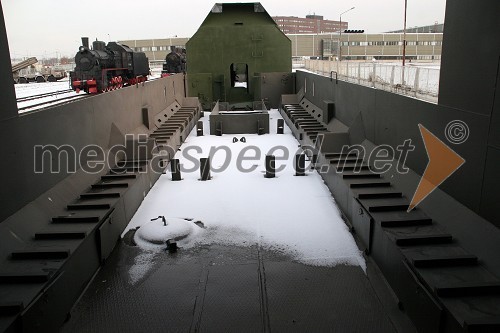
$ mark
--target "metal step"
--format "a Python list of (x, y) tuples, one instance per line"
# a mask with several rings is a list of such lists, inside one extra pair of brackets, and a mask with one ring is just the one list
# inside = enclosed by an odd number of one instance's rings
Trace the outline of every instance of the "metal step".
[(405, 211), (409, 208), (409, 204), (382, 204), (380, 205), (372, 205), (368, 206), (369, 213), (370, 212), (380, 212), (399, 211)]
[(86, 236), (86, 232), (78, 231), (71, 232), (71, 231), (56, 231), (52, 232), (39, 232), (35, 234), (35, 240), (63, 240), (80, 239), (84, 239)]
[(365, 193), (359, 193), (358, 195), (358, 199), (375, 199), (394, 198), (400, 198), (403, 196), (402, 192), (392, 191), (390, 192), (385, 192)]
[(96, 216), (90, 216), (84, 217), (80, 216), (76, 217), (70, 216), (61, 216), (59, 217), (53, 217), (52, 220), (53, 223), (97, 223), (100, 221), (100, 217)]
[(52, 260), (65, 259), (69, 257), (70, 251), (66, 249), (64, 250), (49, 250), (45, 249), (43, 250), (26, 250), (16, 251), (11, 253), (11, 259), (14, 260)]
[(477, 265), (478, 261), (477, 257), (473, 255), (447, 255), (442, 256), (434, 256), (430, 257), (414, 258), (411, 260), (414, 266), (418, 268), (422, 268), (450, 266), (468, 266)]
[(23, 302), (19, 301), (20, 302), (4, 302), (0, 301), (0, 316), (10, 316), (15, 315), (22, 311), (24, 308)]
[(381, 179), (380, 181), (370, 180), (369, 181), (357, 182), (349, 184), (349, 187), (353, 189), (358, 188), (362, 188), (385, 187), (390, 187), (391, 185), (391, 183), (383, 180)]
[(450, 243), (453, 241), (452, 234), (434, 234), (422, 235), (404, 236), (400, 236), (396, 237), (396, 245), (401, 246), (429, 245), (430, 244), (441, 244)]
[(108, 193), (104, 192), (98, 192), (94, 193), (85, 193), (80, 195), (80, 199), (87, 200), (93, 199), (112, 198), (118, 198), (122, 195), (120, 193), (116, 192), (112, 192)]
[(144, 169), (141, 167), (126, 167), (122, 168), (114, 168), (110, 169), (110, 173), (113, 174), (119, 174), (129, 172), (142, 172)]
[(106, 210), (111, 208), (110, 204), (108, 203), (98, 204), (94, 204), (76, 203), (78, 204), (73, 204), (67, 205), (67, 209), (70, 210)]
[(350, 171), (359, 170), (359, 171), (364, 170), (370, 170), (370, 166), (366, 164), (361, 164), (363, 165), (344, 166), (344, 165), (337, 166), (339, 165), (333, 165), (334, 168), (337, 169), (338, 172)]
[(145, 166), (150, 161), (148, 160), (122, 160), (124, 161), (120, 161), (117, 163), (117, 167), (139, 166)]
[(355, 152), (349, 152), (347, 153), (328, 153), (324, 154), (325, 158), (327, 159), (331, 159), (348, 158), (352, 158), (357, 157), (357, 153)]
[(439, 297), (457, 297), (480, 296), (487, 296), (496, 295), (500, 294), (500, 281), (483, 282), (479, 282), (469, 281), (467, 282), (457, 283), (453, 285), (441, 286), (436, 286), (435, 291)]
[(40, 272), (36, 272), (14, 273), (4, 272), (0, 273), (0, 283), (18, 284), (22, 284), (27, 283), (27, 284), (34, 283), (44, 283), (50, 280), (52, 273), (48, 272), (38, 271)]
[(104, 180), (111, 180), (128, 179), (133, 179), (137, 178), (137, 175), (135, 174), (107, 174), (109, 175), (105, 175), (101, 176), (101, 179)]
[(99, 183), (97, 184), (93, 184), (91, 187), (94, 189), (101, 189), (118, 188), (126, 188), (130, 185), (127, 183)]
[(431, 218), (425, 218), (417, 219), (419, 218), (415, 219), (403, 219), (383, 220), (380, 222), (382, 227), (388, 228), (405, 227), (416, 226), (431, 225), (433, 222)]
[(361, 171), (363, 172), (355, 173), (349, 173), (351, 172), (346, 173), (342, 173), (342, 177), (345, 179), (360, 178), (381, 178), (380, 174), (372, 173), (373, 172)]

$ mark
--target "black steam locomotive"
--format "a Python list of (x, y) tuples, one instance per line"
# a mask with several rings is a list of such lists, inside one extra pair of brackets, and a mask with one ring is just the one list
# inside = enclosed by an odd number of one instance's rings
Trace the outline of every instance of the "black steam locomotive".
[(90, 94), (117, 89), (127, 85), (131, 85), (146, 81), (149, 74), (149, 62), (144, 52), (136, 52), (127, 46), (114, 42), (105, 43), (97, 40), (93, 42), (92, 49), (89, 49), (88, 37), (82, 37), (82, 45), (75, 57), (76, 66), (73, 72), (70, 72), (70, 81), (72, 89), (78, 92), (82, 90)]
[(171, 47), (171, 52), (167, 54), (165, 59), (165, 63), (163, 64), (162, 77), (168, 76), (175, 73), (180, 73), (185, 72), (186, 68), (186, 49)]

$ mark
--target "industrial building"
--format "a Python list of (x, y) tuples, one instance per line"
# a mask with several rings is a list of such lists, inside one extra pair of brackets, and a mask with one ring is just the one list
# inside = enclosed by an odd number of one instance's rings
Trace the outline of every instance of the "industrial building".
[(317, 15), (308, 15), (304, 18), (297, 17), (291, 16), (276, 16), (272, 17), (281, 30), (286, 34), (304, 34), (313, 33), (317, 34), (338, 32), (342, 29), (348, 29), (348, 22), (343, 22), (331, 20), (325, 20), (323, 16)]
[[(444, 29), (444, 24), (442, 23), (440, 24), (436, 21), (433, 25), (409, 27), (406, 30), (407, 33), (443, 33)], [(403, 33), (402, 29), (399, 30), (389, 31), (386, 33)]]
[(118, 41), (119, 43), (124, 44), (130, 47), (136, 51), (140, 51), (145, 52), (150, 62), (160, 62), (164, 61), (166, 56), (170, 51), (171, 46), (182, 48), (184, 48), (189, 38), (170, 37), (172, 38), (153, 39), (133, 40), (126, 40)]
[[(292, 40), (292, 57), (313, 57), (325, 59), (336, 58), (341, 50), (342, 59), (349, 60), (371, 60), (374, 58), (378, 60), (388, 60), (401, 59), (403, 52), (403, 44), (404, 34), (398, 33), (368, 34), (363, 33), (359, 34), (342, 34), (340, 49), (338, 44), (339, 40), (339, 34), (302, 34), (286, 35)], [(407, 59), (421, 60), (440, 60), (443, 37), (443, 33), (406, 33), (406, 55)]]
[[(403, 33), (359, 34), (343, 34), (341, 38), (341, 49), (342, 59), (351, 60), (388, 60), (401, 59), (403, 51)], [(339, 51), (338, 43), (339, 39), (338, 32), (328, 34), (286, 34), (292, 43), (292, 57), (310, 57), (327, 59), (336, 58)], [(422, 60), (441, 60), (443, 33), (406, 33), (407, 42), (406, 53), (407, 59)], [(127, 40), (119, 41), (138, 51), (143, 51), (152, 63), (164, 61), (165, 57), (170, 51), (170, 45), (184, 48), (189, 38), (167, 38), (165, 39)]]

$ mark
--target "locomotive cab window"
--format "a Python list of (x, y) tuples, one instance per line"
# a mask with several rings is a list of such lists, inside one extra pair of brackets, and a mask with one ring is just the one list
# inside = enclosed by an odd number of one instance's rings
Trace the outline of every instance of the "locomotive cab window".
[(237, 88), (244, 88), (248, 89), (248, 66), (247, 64), (239, 63), (234, 63), (230, 65), (230, 70), (231, 86)]

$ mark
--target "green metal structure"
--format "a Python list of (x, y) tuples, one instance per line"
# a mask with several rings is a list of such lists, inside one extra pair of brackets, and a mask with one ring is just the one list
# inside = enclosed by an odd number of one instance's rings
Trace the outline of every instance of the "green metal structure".
[(206, 111), (212, 107), (213, 102), (220, 101), (228, 102), (233, 108), (250, 108), (258, 93), (261, 73), (281, 72), (290, 73), (292, 68), (291, 59), (291, 42), (288, 38), (279, 28), (260, 3), (225, 3), (215, 5), (193, 37), (188, 42), (186, 46), (187, 54), (187, 88), (189, 96), (198, 97)]

